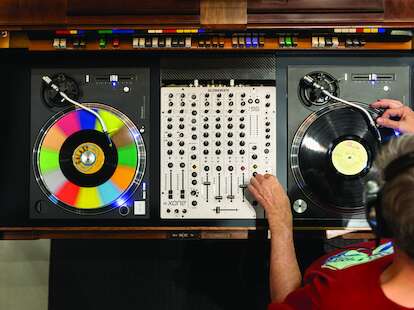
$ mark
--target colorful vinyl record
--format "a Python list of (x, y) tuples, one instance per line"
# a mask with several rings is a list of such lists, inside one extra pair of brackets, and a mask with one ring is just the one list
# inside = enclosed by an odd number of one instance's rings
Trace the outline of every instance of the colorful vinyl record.
[(101, 124), (93, 114), (83, 109), (71, 109), (57, 114), (44, 126), (36, 142), (33, 153), (34, 167), (35, 176), (42, 190), (53, 203), (69, 211), (81, 214), (99, 214), (120, 206), (131, 196), (138, 187), (145, 172), (146, 155), (145, 146), (141, 134), (132, 121), (116, 109), (102, 104), (84, 104), (94, 110), (100, 115), (108, 129), (111, 142), (103, 132)]

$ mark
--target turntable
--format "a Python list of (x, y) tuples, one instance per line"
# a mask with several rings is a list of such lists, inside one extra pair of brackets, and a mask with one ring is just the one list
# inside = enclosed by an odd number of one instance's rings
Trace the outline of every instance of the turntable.
[(62, 71), (58, 69), (38, 69), (32, 71), (32, 152), (31, 197), (30, 216), (35, 219), (112, 218), (136, 218), (149, 216), (147, 207), (148, 161), (147, 151), (148, 147), (148, 85), (142, 82), (148, 79), (148, 71), (140, 69), (118, 69), (115, 74), (108, 74), (102, 69), (73, 69)]
[[(289, 143), (288, 192), (292, 203), (295, 225), (299, 227), (325, 228), (330, 227), (366, 227), (363, 197), (363, 186), (381, 144), (398, 134), (392, 130), (372, 126), (374, 119), (380, 115), (382, 111), (370, 108), (369, 104), (380, 98), (390, 98), (409, 103), (409, 67), (379, 67), (357, 66), (353, 67), (327, 66), (288, 66), (288, 138)], [(323, 88), (313, 87), (302, 78), (306, 76)], [(335, 97), (343, 98), (355, 105), (354, 107), (334, 100)], [(321, 89), (327, 90), (333, 96), (327, 96)]]

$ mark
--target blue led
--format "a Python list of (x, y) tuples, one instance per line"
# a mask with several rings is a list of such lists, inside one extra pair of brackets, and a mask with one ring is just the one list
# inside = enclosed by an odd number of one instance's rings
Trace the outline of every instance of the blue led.
[(114, 88), (118, 86), (118, 82), (114, 81), (111, 82), (112, 86), (113, 88), (114, 86)]
[(112, 34), (134, 34), (135, 32), (135, 30), (131, 29), (113, 29), (112, 32)]
[(198, 29), (198, 33), (203, 33), (207, 30), (204, 29)]
[(397, 137), (401, 135), (401, 132), (397, 130), (394, 130), (394, 135)]
[(252, 45), (253, 47), (257, 47), (258, 45), (258, 37), (253, 37), (252, 40)]
[(378, 33), (385, 33), (386, 31), (386, 29), (384, 28), (378, 28)]
[(251, 47), (252, 42), (251, 41), (251, 37), (246, 37), (246, 39), (245, 43), (247, 48), (250, 47)]

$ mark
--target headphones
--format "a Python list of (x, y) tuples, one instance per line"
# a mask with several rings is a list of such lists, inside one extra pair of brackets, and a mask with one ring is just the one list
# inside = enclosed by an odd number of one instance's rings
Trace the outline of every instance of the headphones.
[(365, 185), (366, 216), (369, 224), (375, 233), (378, 239), (383, 238), (392, 238), (393, 236), (392, 230), (387, 225), (383, 215), (382, 204), (382, 192), (386, 183), (391, 181), (408, 169), (414, 166), (414, 152), (403, 155), (395, 159), (388, 164), (384, 170), (384, 184), (381, 188), (377, 181), (371, 180), (367, 181)]

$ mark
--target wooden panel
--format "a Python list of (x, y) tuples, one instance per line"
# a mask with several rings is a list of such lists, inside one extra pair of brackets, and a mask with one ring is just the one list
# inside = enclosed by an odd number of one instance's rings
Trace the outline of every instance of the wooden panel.
[(384, 19), (383, 13), (355, 13), (351, 14), (347, 13), (327, 13), (323, 14), (319, 13), (275, 13), (271, 14), (248, 14), (248, 24), (257, 25), (259, 28), (261, 24), (268, 25), (286, 25), (293, 24), (307, 26), (314, 26), (326, 24), (333, 26), (338, 25), (349, 24), (356, 25), (381, 23)]
[(263, 12), (271, 13), (288, 11), (301, 12), (307, 11), (320, 12), (336, 11), (345, 12), (343, 11), (352, 12), (383, 12), (383, 0), (334, 0), (336, 1), (328, 0), (288, 0), (284, 1), (272, 0), (248, 0), (248, 13)]
[(385, 0), (385, 17), (386, 21), (413, 21), (414, 23), (414, 1), (412, 0)]
[(247, 21), (247, 0), (201, 0), (200, 5), (200, 21), (203, 26), (234, 25), (246, 25)]
[(165, 0), (161, 1), (145, 0), (136, 1), (132, 0), (86, 0), (67, 0), (67, 11), (68, 15), (91, 15), (95, 16), (104, 15), (141, 15), (145, 14), (156, 15), (179, 14), (191, 14), (198, 15), (199, 11), (199, 1), (187, 0)]

